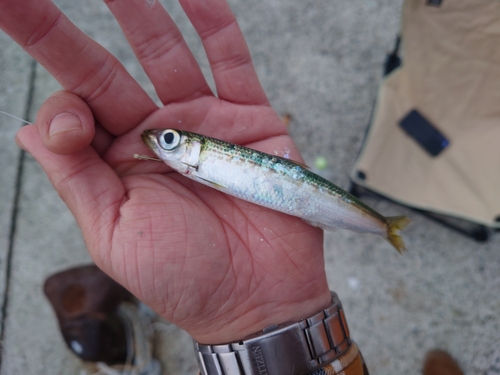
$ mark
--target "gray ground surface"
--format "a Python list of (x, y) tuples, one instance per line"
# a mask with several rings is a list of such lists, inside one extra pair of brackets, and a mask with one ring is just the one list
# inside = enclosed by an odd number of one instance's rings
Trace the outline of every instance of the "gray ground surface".
[[(375, 208), (386, 214), (407, 213), (414, 222), (405, 235), (410, 252), (398, 257), (382, 239), (345, 232), (327, 234), (325, 250), (330, 286), (338, 292), (344, 304), (352, 335), (361, 348), (372, 375), (419, 374), (425, 351), (437, 347), (447, 349), (457, 358), (468, 375), (500, 374), (500, 236), (496, 234), (488, 244), (482, 245), (450, 231), (411, 211), (387, 202), (371, 200)], [(401, 0), (306, 1), (302, 0), (230, 0), (250, 47), (258, 73), (275, 109), (281, 114), (291, 113), (290, 131), (310, 165), (318, 155), (326, 156), (329, 164), (323, 175), (344, 188), (349, 187), (348, 174), (356, 158), (377, 92), (385, 52), (391, 48), (398, 29)], [(0, 373), (4, 375), (82, 374), (87, 368), (65, 348), (57, 328), (54, 316), (41, 291), (44, 279), (56, 271), (90, 261), (76, 224), (39, 167), (29, 155), (21, 158), (13, 136), (22, 124), (0, 114), (0, 292), (3, 346)], [(0, 34), (0, 109), (21, 117), (26, 115), (30, 88), (35, 89), (30, 114), (31, 121), (41, 103), (60, 86), (39, 66), (34, 66), (27, 55), (4, 35)], [(152, 88), (104, 4), (98, 0), (79, 1), (57, 0), (58, 4), (78, 26), (117, 56), (131, 73), (153, 94)], [(164, 361), (164, 374), (195, 374), (195, 364), (189, 336), (170, 325), (159, 338), (157, 351)], [(182, 29), (207, 75), (209, 71), (202, 48), (186, 18), (174, 0), (164, 2)]]

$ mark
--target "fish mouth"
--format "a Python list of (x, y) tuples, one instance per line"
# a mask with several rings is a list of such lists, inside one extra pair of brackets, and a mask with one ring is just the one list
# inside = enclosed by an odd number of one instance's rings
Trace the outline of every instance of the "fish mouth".
[(145, 130), (141, 135), (141, 137), (143, 141), (150, 149), (156, 153), (158, 146), (157, 135), (158, 131), (154, 129), (150, 129), (152, 130)]

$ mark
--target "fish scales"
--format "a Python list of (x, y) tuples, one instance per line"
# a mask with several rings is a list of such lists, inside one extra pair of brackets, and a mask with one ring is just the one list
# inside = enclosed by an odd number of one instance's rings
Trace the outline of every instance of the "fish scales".
[(161, 160), (185, 176), (230, 195), (271, 209), (302, 218), (309, 223), (327, 230), (346, 229), (363, 233), (372, 233), (380, 235), (386, 239), (400, 252), (406, 247), (397, 232), (405, 227), (409, 221), (406, 217), (386, 218), (356, 198), (334, 184), (291, 160), (198, 134), (172, 129), (154, 129), (143, 132), (142, 138)]
[[(333, 210), (328, 203), (333, 199), (336, 206), (342, 202), (348, 205), (355, 202), (373, 215), (378, 216), (376, 212), (329, 181), (287, 159), (271, 155), (211, 138), (207, 138), (202, 144), (201, 162), (196, 175), (226, 186), (233, 196), (247, 200), (251, 199), (255, 203), (283, 211), (289, 214), (300, 212), (305, 219), (313, 219), (318, 213), (323, 211), (326, 216)], [(238, 173), (244, 173), (245, 178), (238, 178)], [(311, 194), (319, 195), (316, 199), (312, 198)], [(342, 223), (338, 220), (338, 226)]]

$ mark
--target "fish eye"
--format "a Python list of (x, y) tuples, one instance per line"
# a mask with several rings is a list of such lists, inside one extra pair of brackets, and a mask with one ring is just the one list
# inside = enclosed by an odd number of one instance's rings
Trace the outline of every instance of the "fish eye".
[(159, 146), (168, 151), (172, 151), (178, 147), (180, 143), (181, 137), (180, 133), (176, 131), (171, 129), (166, 129), (159, 137)]

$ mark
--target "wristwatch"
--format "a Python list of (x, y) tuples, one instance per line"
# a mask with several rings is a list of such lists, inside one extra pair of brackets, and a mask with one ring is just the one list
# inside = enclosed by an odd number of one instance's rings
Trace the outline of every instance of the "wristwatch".
[(195, 348), (200, 369), (202, 375), (304, 375), (324, 366), (345, 353), (350, 346), (351, 342), (348, 328), (341, 303), (336, 293), (331, 291), (332, 301), (330, 306), (311, 317), (295, 323), (287, 323), (271, 326), (238, 342), (219, 345), (203, 345), (195, 342)]

